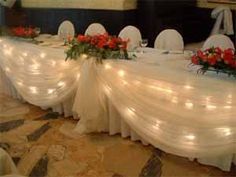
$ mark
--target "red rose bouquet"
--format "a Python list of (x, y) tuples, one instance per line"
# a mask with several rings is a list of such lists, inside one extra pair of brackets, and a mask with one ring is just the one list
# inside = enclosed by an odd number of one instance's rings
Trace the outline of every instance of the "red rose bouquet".
[(213, 47), (203, 51), (201, 50), (197, 51), (197, 53), (196, 54), (192, 56), (191, 60), (193, 64), (202, 66), (201, 70), (204, 74), (207, 71), (211, 70), (212, 71), (216, 71), (217, 73), (222, 72), (222, 73), (226, 73), (230, 76), (231, 75), (235, 77), (236, 77), (236, 53), (234, 49), (228, 49), (222, 50), (221, 48), (217, 47)]
[(66, 52), (67, 55), (66, 60), (69, 59), (77, 59), (80, 55), (85, 54), (89, 56), (89, 57), (93, 57), (97, 59), (97, 61), (102, 61), (102, 59), (109, 59), (107, 58), (116, 59), (130, 59), (128, 58), (127, 45), (127, 41), (122, 40), (120, 37), (111, 36), (106, 33), (105, 34), (101, 34), (92, 36), (88, 35), (78, 35), (78, 37), (73, 39), (68, 39), (67, 46), (68, 44), (69, 48)]
[(12, 28), (11, 31), (12, 35), (17, 37), (28, 38), (33, 38), (37, 36), (37, 34), (34, 28), (28, 27), (14, 27), (16, 28)]

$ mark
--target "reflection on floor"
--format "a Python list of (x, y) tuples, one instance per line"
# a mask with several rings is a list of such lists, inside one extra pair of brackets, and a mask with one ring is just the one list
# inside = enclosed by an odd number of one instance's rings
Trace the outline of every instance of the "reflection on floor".
[(232, 176), (236, 176), (236, 167), (232, 166), (231, 172), (227, 173), (213, 167), (201, 165), (196, 162), (192, 162), (187, 159), (168, 154), (161, 151), (150, 146), (144, 146), (139, 142), (133, 142), (128, 139), (122, 139), (119, 135), (115, 136), (109, 136), (105, 134), (71, 135), (67, 132), (68, 128), (75, 125), (77, 121), (70, 119), (66, 119), (56, 113), (50, 112), (50, 110), (44, 111), (37, 107), (27, 104), (21, 103), (4, 95), (0, 95), (0, 147), (4, 148), (11, 156), (16, 164), (19, 171), (24, 175), (32, 177), (125, 177), (168, 177), (172, 176), (185, 177), (200, 177), (217, 176), (221, 177)]

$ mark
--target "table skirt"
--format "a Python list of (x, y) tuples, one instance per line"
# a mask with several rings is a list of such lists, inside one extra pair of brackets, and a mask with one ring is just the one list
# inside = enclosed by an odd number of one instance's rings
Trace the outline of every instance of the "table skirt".
[[(108, 111), (109, 117), (107, 130), (108, 130), (109, 135), (122, 134), (120, 135), (124, 138), (131, 137), (129, 138), (133, 141), (141, 141), (143, 145), (148, 145), (148, 142), (145, 141), (145, 137), (140, 136), (134, 131), (132, 129), (122, 118), (122, 117), (110, 101), (108, 99)], [(215, 166), (225, 171), (229, 171), (233, 162), (236, 166), (236, 154), (225, 154), (219, 157), (210, 157), (198, 158), (197, 161), (202, 164), (210, 165)], [(6, 76), (2, 69), (0, 67), (0, 93), (3, 93), (8, 95), (16, 99), (18, 99), (22, 101), (25, 101), (19, 94), (14, 87), (11, 82)], [(77, 116), (73, 114), (72, 109), (74, 101), (74, 96), (72, 96), (58, 105), (54, 105), (50, 107), (54, 112), (58, 112), (60, 114), (64, 114), (64, 118), (65, 117), (73, 116), (76, 120)], [(48, 107), (42, 107), (42, 109), (48, 109)], [(190, 160), (195, 160), (191, 158)]]

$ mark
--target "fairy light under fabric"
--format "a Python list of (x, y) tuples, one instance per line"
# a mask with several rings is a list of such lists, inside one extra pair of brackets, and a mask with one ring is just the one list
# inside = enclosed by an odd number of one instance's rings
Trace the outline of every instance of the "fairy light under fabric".
[(188, 72), (186, 68), (186, 60), (164, 60), (158, 65), (145, 64), (137, 61), (111, 60), (106, 60), (101, 64), (97, 65), (95, 60), (91, 59), (87, 59), (82, 62), (72, 60), (65, 62), (65, 55), (63, 49), (52, 49), (24, 43), (20, 43), (6, 38), (2, 38), (0, 44), (0, 63), (1, 73), (3, 73), (9, 78), (19, 94), (28, 102), (32, 104), (44, 107), (52, 107), (61, 103), (71, 97), (71, 102), (73, 109), (81, 118), (75, 130), (81, 133), (99, 131), (109, 131), (109, 121), (113, 118), (108, 115), (112, 115), (121, 119), (136, 133), (143, 139), (154, 146), (167, 152), (187, 157), (194, 157), (219, 156), (223, 154), (236, 154), (236, 137), (236, 104), (235, 100), (236, 96), (235, 80), (232, 78), (221, 79), (211, 76), (196, 77), (196, 74)]

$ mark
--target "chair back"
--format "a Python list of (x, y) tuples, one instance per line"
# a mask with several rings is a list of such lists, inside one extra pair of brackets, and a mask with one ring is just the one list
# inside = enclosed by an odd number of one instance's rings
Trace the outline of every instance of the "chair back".
[(106, 33), (106, 29), (105, 28), (102, 24), (98, 23), (93, 23), (89, 25), (85, 32), (85, 35), (89, 35), (94, 36), (92, 35), (102, 34)]
[(129, 40), (128, 44), (127, 45), (127, 50), (131, 51), (140, 46), (140, 43), (142, 39), (142, 37), (139, 29), (134, 26), (127, 26), (121, 30), (118, 36), (124, 40)]
[(67, 20), (65, 21), (63, 21), (60, 25), (58, 29), (58, 35), (60, 39), (66, 39), (68, 36), (73, 37), (74, 37), (75, 33), (75, 29), (73, 23)]
[(180, 33), (177, 31), (173, 29), (168, 29), (164, 30), (157, 36), (154, 44), (154, 48), (162, 49), (167, 50), (173, 51), (171, 50), (178, 51), (183, 51), (184, 49), (184, 42), (182, 37)]
[(204, 43), (202, 48), (203, 50), (213, 47), (220, 47), (222, 49), (226, 49), (230, 48), (235, 49), (234, 45), (230, 38), (228, 36), (220, 34), (215, 34), (217, 35), (213, 35), (207, 38), (207, 39)]

